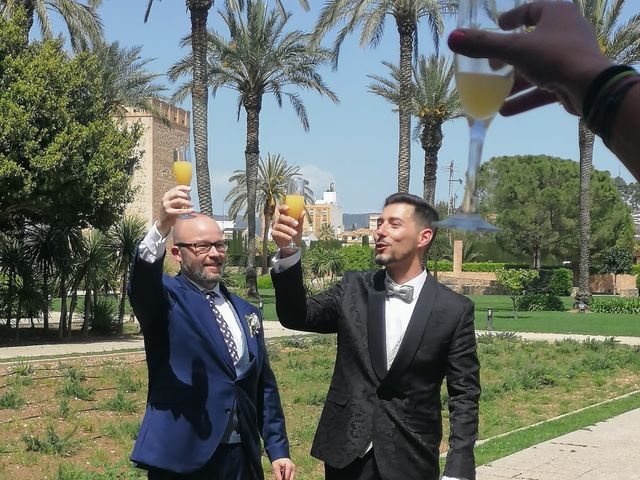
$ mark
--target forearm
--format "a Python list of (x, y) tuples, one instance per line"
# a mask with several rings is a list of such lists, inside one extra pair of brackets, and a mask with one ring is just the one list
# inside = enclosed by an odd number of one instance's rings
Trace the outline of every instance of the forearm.
[(609, 147), (618, 157), (635, 178), (640, 182), (640, 84), (636, 84), (626, 95), (613, 122)]
[(272, 273), (272, 277), (276, 296), (276, 313), (281, 324), (288, 328), (319, 333), (336, 333), (339, 306), (342, 294), (342, 286), (339, 284), (320, 294), (311, 297), (307, 297), (303, 282), (302, 268), (299, 261), (297, 264), (280, 273)]

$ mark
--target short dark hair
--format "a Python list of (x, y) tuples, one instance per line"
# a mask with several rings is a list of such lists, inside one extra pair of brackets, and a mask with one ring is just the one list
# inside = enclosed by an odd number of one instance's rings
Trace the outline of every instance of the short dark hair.
[(403, 203), (415, 206), (414, 207), (414, 219), (418, 225), (422, 228), (428, 227), (432, 228), (435, 237), (437, 230), (434, 224), (439, 220), (438, 212), (426, 201), (420, 197), (412, 194), (399, 192), (391, 195), (386, 198), (384, 203), (384, 207), (392, 204)]

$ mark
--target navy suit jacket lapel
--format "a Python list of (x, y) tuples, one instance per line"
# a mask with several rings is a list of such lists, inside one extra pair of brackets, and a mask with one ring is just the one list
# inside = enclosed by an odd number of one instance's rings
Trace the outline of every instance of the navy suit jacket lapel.
[(428, 324), (434, 304), (437, 290), (435, 280), (429, 273), (418, 298), (412, 315), (403, 339), (396, 356), (384, 380), (387, 385), (392, 384), (398, 380), (410, 365), (423, 339), (424, 334)]
[(221, 332), (207, 299), (204, 294), (183, 275), (178, 275), (174, 278), (179, 281), (186, 294), (192, 296), (193, 300), (188, 305), (189, 311), (193, 316), (194, 320), (200, 324), (203, 330), (207, 332), (214, 346), (214, 353), (222, 359), (227, 368), (228, 373), (232, 376), (236, 375), (235, 367), (232, 359)]
[(386, 297), (386, 292), (384, 284), (384, 279), (386, 274), (385, 270), (378, 270), (373, 277), (373, 283), (368, 292), (368, 297), (367, 301), (368, 305), (367, 317), (368, 343), (369, 353), (373, 368), (375, 373), (381, 381), (387, 375), (386, 350), (385, 305)]

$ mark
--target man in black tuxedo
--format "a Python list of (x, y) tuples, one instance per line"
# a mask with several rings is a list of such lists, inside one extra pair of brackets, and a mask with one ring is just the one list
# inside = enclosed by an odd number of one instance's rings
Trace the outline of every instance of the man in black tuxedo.
[(436, 234), (437, 212), (420, 197), (398, 192), (388, 197), (374, 233), (376, 263), (386, 268), (373, 272), (347, 272), (339, 283), (320, 294), (308, 298), (303, 285), (299, 251), (288, 248), (292, 238), (300, 245), (302, 220), (287, 217), (287, 206), (280, 207), (280, 216), (273, 225), (272, 236), (279, 249), (272, 273), (279, 321), (287, 328), (324, 333), (337, 333), (336, 366), (310, 454), (324, 462), (326, 480), (437, 480), (439, 476), (439, 447), (442, 435), (441, 398), (441, 383), (446, 376), (450, 425), (449, 448), (443, 479), (475, 480), (474, 444), (477, 438), (480, 385), (474, 326), (474, 307), (471, 301), (440, 284), (424, 269), (423, 258)]

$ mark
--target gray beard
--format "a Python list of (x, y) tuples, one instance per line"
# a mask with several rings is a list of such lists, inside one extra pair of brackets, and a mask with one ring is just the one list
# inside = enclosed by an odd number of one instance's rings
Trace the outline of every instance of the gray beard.
[[(194, 282), (208, 290), (214, 289), (219, 282), (219, 278), (213, 278), (205, 273), (202, 269), (198, 271), (193, 272), (183, 267), (182, 270), (183, 274), (192, 279)], [(215, 276), (218, 277), (218, 275)]]

